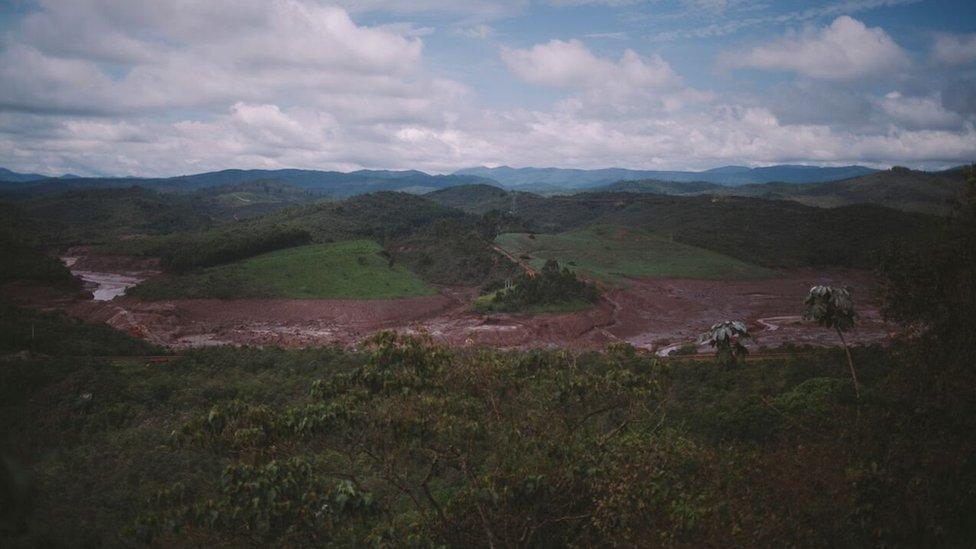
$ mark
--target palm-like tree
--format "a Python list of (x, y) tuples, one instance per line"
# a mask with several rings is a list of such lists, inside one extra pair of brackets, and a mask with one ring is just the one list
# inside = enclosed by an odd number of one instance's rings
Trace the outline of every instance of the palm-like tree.
[(722, 364), (735, 365), (740, 358), (748, 354), (748, 349), (744, 346), (744, 342), (752, 338), (745, 324), (740, 321), (725, 321), (711, 326), (709, 330), (700, 335), (698, 339), (699, 344), (708, 344), (716, 349), (716, 356)]
[(821, 327), (832, 328), (837, 332), (845, 351), (856, 397), (860, 399), (859, 383), (848, 345), (843, 334), (853, 328), (857, 315), (854, 308), (851, 292), (849, 289), (820, 285), (811, 288), (805, 302), (807, 309), (804, 315), (806, 319), (816, 321)]

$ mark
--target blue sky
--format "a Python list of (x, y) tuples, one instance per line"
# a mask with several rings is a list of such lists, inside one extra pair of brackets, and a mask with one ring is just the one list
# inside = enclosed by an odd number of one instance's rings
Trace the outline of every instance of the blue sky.
[(167, 1), (112, 0), (36, 1), (14, 0), (0, 3), (0, 167), (48, 173), (170, 175), (233, 167), (293, 167), (327, 169), (388, 168), (443, 172), (474, 165), (703, 169), (728, 164), (763, 165), (779, 163), (893, 165), (939, 168), (976, 160), (976, 7), (972, 1), (846, 0), (824, 2), (715, 0), (418, 0), (351, 0), (335, 2), (312, 0)]

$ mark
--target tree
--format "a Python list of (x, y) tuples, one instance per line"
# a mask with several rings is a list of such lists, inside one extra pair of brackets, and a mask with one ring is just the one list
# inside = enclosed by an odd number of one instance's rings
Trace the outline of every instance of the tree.
[(748, 354), (748, 349), (744, 346), (744, 342), (753, 338), (745, 324), (740, 321), (726, 321), (712, 325), (708, 331), (700, 335), (698, 339), (699, 344), (708, 344), (716, 349), (716, 357), (720, 363), (728, 365), (735, 365), (740, 358)]
[(853, 328), (857, 315), (854, 309), (851, 290), (822, 285), (818, 285), (811, 288), (805, 302), (807, 308), (804, 317), (809, 320), (815, 320), (821, 327), (832, 328), (837, 332), (845, 351), (848, 364), (856, 397), (860, 397), (859, 384), (849, 348), (843, 333)]

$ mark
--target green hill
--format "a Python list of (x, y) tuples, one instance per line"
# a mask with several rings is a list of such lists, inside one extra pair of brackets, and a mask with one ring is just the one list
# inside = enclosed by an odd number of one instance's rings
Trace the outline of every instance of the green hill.
[(962, 170), (953, 170), (942, 172), (927, 172), (911, 170), (904, 168), (893, 169), (849, 179), (824, 183), (797, 185), (780, 184), (752, 185), (735, 189), (735, 194), (794, 200), (809, 205), (824, 207), (833, 207), (856, 204), (875, 204), (899, 210), (941, 215), (949, 211), (953, 200), (957, 197), (964, 187), (964, 178)]
[(689, 197), (626, 193), (586, 193), (567, 197), (542, 198), (530, 195), (518, 198), (517, 212), (534, 232), (556, 233), (593, 225), (614, 225), (659, 234), (670, 240), (702, 248), (766, 267), (831, 266), (870, 267), (875, 264), (877, 251), (888, 244), (913, 242), (938, 227), (938, 218), (922, 214), (903, 212), (872, 205), (855, 205), (830, 209), (822, 209), (793, 202), (742, 197), (693, 196)]
[(435, 292), (412, 272), (401, 266), (391, 264), (381, 253), (383, 248), (372, 240), (351, 240), (332, 244), (316, 244), (279, 250), (237, 262), (210, 268), (183, 275), (152, 280), (135, 287), (128, 293), (146, 299), (221, 298), (366, 299), (385, 299), (428, 295)]
[(724, 279), (757, 278), (775, 276), (775, 272), (717, 253), (672, 241), (659, 236), (616, 226), (602, 225), (558, 234), (506, 233), (496, 238), (496, 243), (514, 255), (528, 258), (529, 264), (540, 270), (547, 260), (554, 259), (587, 277), (615, 285), (623, 284), (626, 278), (651, 277), (664, 277)]
[(511, 205), (510, 192), (491, 185), (479, 184), (475, 185), (462, 185), (439, 190), (423, 195), (428, 199), (442, 205), (459, 209), (470, 213), (483, 214), (491, 210), (508, 211)]

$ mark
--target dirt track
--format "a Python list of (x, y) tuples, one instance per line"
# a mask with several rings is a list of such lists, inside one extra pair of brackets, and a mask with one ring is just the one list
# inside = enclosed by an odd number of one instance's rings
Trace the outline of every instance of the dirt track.
[(862, 320), (849, 339), (855, 342), (883, 341), (889, 333), (871, 299), (872, 278), (865, 272), (836, 270), (829, 271), (795, 270), (775, 279), (744, 281), (710, 281), (679, 279), (632, 280), (627, 288), (609, 290), (598, 304), (585, 312), (549, 315), (487, 315), (470, 311), (469, 306), (477, 291), (471, 288), (443, 287), (438, 295), (396, 300), (292, 300), (280, 299), (139, 301), (125, 296), (108, 301), (75, 301), (65, 307), (70, 314), (90, 320), (102, 321), (152, 342), (176, 348), (223, 344), (305, 346), (335, 343), (352, 344), (377, 331), (387, 329), (411, 332), (426, 329), (437, 341), (456, 346), (601, 348), (611, 341), (626, 341), (642, 349), (666, 352), (688, 342), (713, 323), (728, 319), (745, 320), (757, 337), (756, 346), (777, 346), (783, 343), (836, 345), (834, 333), (801, 321), (802, 301), (810, 286), (822, 283), (852, 286)]

